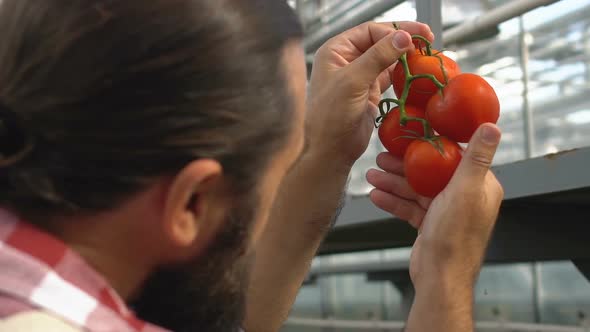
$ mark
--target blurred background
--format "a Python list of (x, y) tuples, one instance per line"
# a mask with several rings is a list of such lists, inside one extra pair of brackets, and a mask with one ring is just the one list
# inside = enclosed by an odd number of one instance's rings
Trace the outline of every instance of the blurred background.
[[(472, 72), (484, 76), (495, 89), (501, 102), (500, 126), (505, 134), (495, 161), (500, 166), (548, 154), (590, 145), (590, 0), (535, 1), (465, 0), (418, 0), (414, 1), (352, 0), (298, 0), (289, 2), (297, 10), (306, 29), (305, 43), (310, 68), (314, 52), (327, 38), (355, 24), (372, 19), (379, 21), (419, 20), (431, 24), (437, 35), (437, 48), (443, 47), (445, 54), (458, 62), (464, 72)], [(407, 273), (410, 251), (409, 247), (379, 250), (320, 255), (314, 262), (309, 280), (303, 287), (284, 331), (400, 331), (409, 309), (413, 292)], [(485, 264), (476, 289), (476, 319), (480, 331), (590, 331), (590, 283), (570, 260)], [(383, 150), (375, 134), (368, 150), (355, 166), (349, 184), (349, 199), (366, 197), (371, 188), (365, 180), (365, 172), (374, 165), (375, 156)], [(384, 264), (401, 273), (379, 274)]]

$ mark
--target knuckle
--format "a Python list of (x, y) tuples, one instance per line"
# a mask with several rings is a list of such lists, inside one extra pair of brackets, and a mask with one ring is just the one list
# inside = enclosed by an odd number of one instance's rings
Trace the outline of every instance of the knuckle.
[(390, 64), (392, 58), (397, 58), (398, 56), (392, 51), (392, 47), (388, 47), (387, 43), (381, 42), (374, 45), (369, 51), (371, 56), (370, 59), (374, 62), (373, 66), (377, 69), (381, 70), (387, 68)]
[[(366, 28), (369, 32), (374, 31), (376, 31), (382, 28), (382, 25), (379, 23), (373, 21), (369, 21), (362, 24), (363, 28)], [(391, 26), (391, 30), (393, 30), (393, 26)]]
[(327, 41), (320, 47), (315, 51), (314, 56), (314, 60), (320, 60), (324, 57), (325, 57), (331, 46), (334, 42), (333, 39), (334, 37)]
[(359, 27), (369, 29), (373, 28), (378, 25), (376, 22), (372, 21), (366, 21), (359, 25)]
[(489, 189), (489, 191), (493, 197), (497, 198), (497, 200), (501, 201), (504, 197), (505, 194), (504, 189), (502, 185), (497, 179), (495, 175), (490, 171), (489, 170), (486, 179), (487, 186)]
[(492, 162), (492, 158), (486, 153), (478, 151), (472, 151), (469, 155), (470, 160), (474, 165), (479, 166), (483, 168), (487, 168), (491, 167)]
[(495, 181), (494, 184), (494, 191), (496, 198), (500, 201), (502, 201), (504, 199), (505, 193), (503, 186), (497, 181)]
[(505, 196), (505, 191), (503, 186), (498, 182), (498, 194), (501, 199), (503, 199)]

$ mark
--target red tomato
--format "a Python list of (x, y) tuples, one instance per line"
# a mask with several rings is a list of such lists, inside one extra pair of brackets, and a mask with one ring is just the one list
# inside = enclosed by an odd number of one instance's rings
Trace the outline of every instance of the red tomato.
[[(408, 54), (408, 66), (412, 75), (425, 74), (432, 74), (443, 84), (447, 83), (444, 78), (439, 57), (442, 59), (448, 80), (460, 74), (460, 69), (456, 62), (441, 53), (431, 56), (420, 53), (417, 49), (413, 55)], [(437, 93), (438, 89), (434, 83), (429, 79), (423, 77), (412, 82), (406, 104), (413, 105), (421, 108), (425, 108), (431, 96)], [(399, 99), (403, 92), (406, 77), (401, 62), (398, 62), (392, 74), (392, 83), (395, 92)], [(436, 54), (438, 51), (432, 49), (432, 54)]]
[[(417, 121), (408, 121), (405, 126), (400, 126), (400, 117), (399, 108), (397, 107), (389, 112), (379, 127), (378, 133), (380, 140), (385, 148), (393, 155), (399, 158), (403, 158), (407, 148), (413, 140), (409, 138), (398, 138), (402, 136), (424, 137), (424, 129), (422, 123)], [(424, 110), (411, 106), (406, 106), (406, 114), (410, 117), (425, 118), (425, 114)]]
[(500, 106), (498, 98), (493, 88), (480, 76), (466, 73), (457, 76), (450, 80), (448, 84), (443, 90), (443, 95), (437, 94), (432, 97), (427, 106), (427, 117), (432, 127), (440, 134), (458, 142), (468, 142), (480, 125), (490, 122), (495, 124), (498, 120), (500, 111)]
[[(432, 142), (421, 140), (415, 140), (408, 148), (404, 160), (404, 171), (408, 182), (413, 189), (419, 194), (423, 196), (433, 198), (437, 195), (447, 186), (460, 162), (462, 157), (461, 153), (462, 149), (458, 144), (446, 138), (442, 137), (436, 141)], [(441, 146), (442, 152), (435, 145)]]

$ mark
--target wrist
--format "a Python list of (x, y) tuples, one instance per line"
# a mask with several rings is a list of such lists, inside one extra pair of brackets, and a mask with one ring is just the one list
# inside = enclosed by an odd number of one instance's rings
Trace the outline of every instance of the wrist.
[(473, 287), (465, 287), (465, 284), (455, 282), (443, 276), (435, 276), (432, 278), (427, 278), (417, 285), (415, 282), (415, 296), (406, 331), (410, 332), (433, 331), (455, 332), (460, 331), (473, 331), (473, 308), (474, 296)]
[(447, 261), (431, 262), (429, 263), (425, 261), (423, 267), (412, 275), (412, 279), (415, 289), (425, 289), (427, 293), (434, 289), (440, 289), (441, 292), (458, 292), (462, 294), (471, 295), (476, 284), (478, 274), (474, 271), (479, 271), (479, 268), (476, 269), (465, 262), (461, 264), (453, 264), (453, 262)]
[(447, 273), (442, 273), (431, 273), (421, 276), (415, 280), (413, 282), (415, 288), (416, 296), (420, 296), (429, 297), (435, 295), (439, 295), (442, 299), (455, 297), (460, 298), (464, 301), (469, 301), (473, 298), (475, 283), (475, 281), (469, 276)]
[(433, 282), (432, 277), (438, 279), (442, 282), (449, 282), (470, 289), (474, 287), (483, 263), (483, 258), (485, 255), (485, 248), (480, 242), (469, 239), (457, 238), (450, 236), (435, 238), (431, 236), (430, 232), (420, 234), (420, 251), (422, 254), (416, 266), (417, 278), (416, 282), (421, 282), (419, 278), (423, 278), (425, 283)]
[(309, 144), (306, 148), (299, 162), (303, 164), (308, 168), (313, 169), (318, 173), (322, 173), (330, 177), (341, 177), (348, 178), (349, 175), (354, 164), (344, 153), (339, 153), (336, 148), (331, 148), (328, 146), (322, 144), (322, 142), (313, 142), (313, 144)]

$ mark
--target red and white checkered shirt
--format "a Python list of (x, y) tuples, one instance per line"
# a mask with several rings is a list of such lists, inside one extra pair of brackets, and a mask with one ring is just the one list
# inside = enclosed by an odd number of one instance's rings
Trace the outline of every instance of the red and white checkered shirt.
[(163, 332), (167, 330), (152, 325), (138, 319), (129, 309), (124, 302), (108, 284), (105, 279), (64, 243), (56, 238), (23, 221), (19, 221), (16, 217), (4, 210), (0, 209), (0, 320), (17, 314), (35, 310), (42, 310), (62, 319), (83, 330), (94, 332)]

